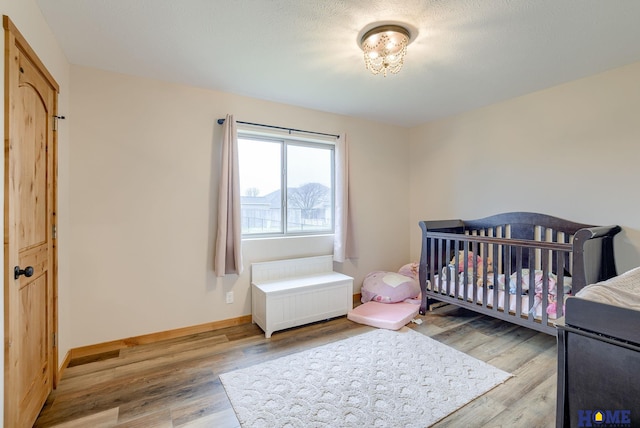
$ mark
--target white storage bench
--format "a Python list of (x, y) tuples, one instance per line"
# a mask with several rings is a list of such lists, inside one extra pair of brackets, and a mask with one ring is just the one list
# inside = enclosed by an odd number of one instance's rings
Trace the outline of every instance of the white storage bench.
[(251, 264), (252, 286), (252, 319), (265, 333), (265, 338), (270, 338), (273, 332), (280, 330), (347, 314), (353, 307), (353, 278), (333, 271), (333, 263), (331, 255), (255, 263)]

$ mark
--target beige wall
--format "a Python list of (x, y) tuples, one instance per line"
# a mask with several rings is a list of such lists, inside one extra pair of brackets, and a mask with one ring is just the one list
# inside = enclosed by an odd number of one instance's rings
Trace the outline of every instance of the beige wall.
[[(36, 53), (60, 86), (59, 100), (58, 104), (60, 114), (65, 115), (68, 110), (69, 100), (69, 64), (43, 18), (35, 2), (31, 0), (0, 0), (0, 13), (9, 17)], [(59, 175), (58, 182), (59, 196), (58, 216), (59, 224), (58, 245), (59, 267), (59, 338), (59, 354), (62, 358), (69, 349), (69, 320), (68, 313), (69, 295), (68, 222), (69, 214), (68, 210), (69, 184), (68, 164), (69, 158), (69, 131), (65, 123), (61, 122), (58, 134), (59, 156)], [(0, 382), (0, 422), (2, 419), (4, 400), (4, 376)], [(4, 315), (0, 319), (0, 337), (4, 340)], [(0, 308), (4, 308), (4, 293), (0, 293)], [(0, 69), (4, 71), (4, 53), (0, 58)], [(4, 177), (4, 160), (0, 164), (0, 176)], [(4, 103), (0, 103), (0, 115), (4, 118)], [(4, 201), (4, 186), (0, 186), (0, 198)], [(0, 211), (0, 221), (4, 224), (4, 211)], [(0, 364), (4, 365), (4, 353), (0, 353)], [(0, 272), (4, 279), (4, 263), (0, 267)], [(4, 100), (4, 83), (0, 87)], [(4, 136), (4, 120), (0, 125)], [(4, 249), (0, 247), (0, 254)], [(4, 150), (0, 156), (4, 156)]]
[(410, 220), (411, 254), (414, 258), (419, 256), (420, 231), (416, 224), (420, 219), (476, 218), (507, 211), (536, 211), (595, 225), (618, 224), (624, 228), (615, 241), (618, 270), (622, 272), (640, 264), (640, 201), (636, 196), (640, 173), (638, 167), (640, 156), (640, 62), (572, 82), (412, 129), (410, 138), (411, 166), (410, 187), (411, 191)]
[[(245, 242), (244, 251), (246, 271), (241, 275), (216, 279), (212, 269), (221, 127), (214, 122), (229, 112), (240, 120), (332, 133), (346, 132), (351, 149), (352, 185), (360, 260), (335, 266), (337, 270), (354, 276), (357, 291), (365, 274), (377, 269), (396, 270), (409, 259), (408, 221), (408, 130), (391, 126), (213, 91), (133, 77), (72, 65), (71, 124), (73, 131), (71, 154), (71, 258), (73, 262), (70, 303), (72, 324), (71, 338), (73, 347), (237, 317), (250, 314), (249, 266), (254, 261), (332, 253), (332, 240), (326, 237), (274, 239)], [(234, 290), (235, 303), (225, 304), (225, 292)]]

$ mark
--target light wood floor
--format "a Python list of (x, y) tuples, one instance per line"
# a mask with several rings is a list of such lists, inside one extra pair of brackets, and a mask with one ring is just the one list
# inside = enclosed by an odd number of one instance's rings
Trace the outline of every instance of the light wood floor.
[[(316, 324), (274, 333), (271, 339), (265, 339), (260, 328), (250, 324), (126, 349), (89, 358), (74, 360), (65, 371), (58, 387), (48, 399), (36, 423), (35, 427), (213, 427), (217, 428), (238, 427), (238, 422), (218, 377), (222, 373), (366, 332), (372, 328), (354, 323), (343, 317)], [(436, 424), (437, 427), (553, 427), (555, 422), (556, 372), (556, 341), (554, 337), (447, 305), (421, 318), (424, 324), (408, 324), (415, 330), (515, 375), (507, 381)]]

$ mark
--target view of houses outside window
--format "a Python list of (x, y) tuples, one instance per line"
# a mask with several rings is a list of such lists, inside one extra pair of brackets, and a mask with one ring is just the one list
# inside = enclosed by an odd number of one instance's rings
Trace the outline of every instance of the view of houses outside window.
[(312, 143), (290, 140), (240, 136), (238, 140), (241, 196), (242, 235), (329, 233), (333, 232), (333, 204), (334, 200), (333, 179), (334, 146), (329, 144)]

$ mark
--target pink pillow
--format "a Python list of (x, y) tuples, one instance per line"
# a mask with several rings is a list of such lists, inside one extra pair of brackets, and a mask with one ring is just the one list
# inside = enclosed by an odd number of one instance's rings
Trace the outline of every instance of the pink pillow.
[(361, 291), (361, 303), (372, 301), (383, 303), (395, 303), (410, 299), (416, 298), (420, 293), (420, 287), (418, 281), (411, 277), (392, 272), (376, 271), (368, 274), (364, 279)]

